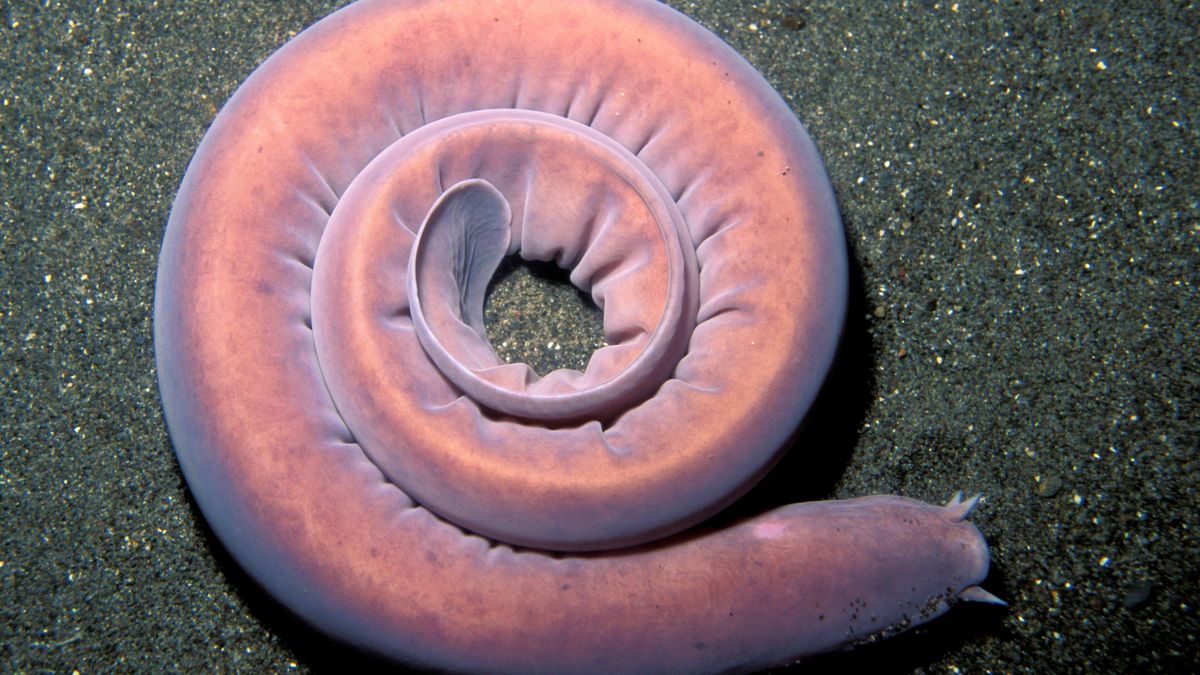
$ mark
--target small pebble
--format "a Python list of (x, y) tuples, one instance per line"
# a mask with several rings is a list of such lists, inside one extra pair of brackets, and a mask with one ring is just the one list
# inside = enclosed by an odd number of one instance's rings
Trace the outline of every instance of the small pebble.
[(1133, 610), (1142, 606), (1149, 600), (1153, 593), (1154, 587), (1153, 582), (1149, 580), (1136, 580), (1130, 583), (1123, 601), (1124, 607), (1129, 610)]
[(1063, 485), (1062, 479), (1056, 475), (1047, 475), (1037, 484), (1037, 491), (1038, 495), (1047, 498), (1055, 496), (1059, 492)]

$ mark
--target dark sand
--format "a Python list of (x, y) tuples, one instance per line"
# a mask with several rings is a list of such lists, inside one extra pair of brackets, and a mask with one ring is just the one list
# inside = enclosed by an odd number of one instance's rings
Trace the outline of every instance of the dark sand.
[[(948, 618), (881, 646), (815, 661), (816, 671), (1094, 673), (1196, 671), (1200, 666), (1197, 532), (1200, 236), (1198, 9), (1173, 2), (1020, 3), (1020, 10), (965, 2), (719, 2), (679, 4), (680, 8), (733, 44), (779, 89), (808, 127), (827, 161), (850, 243), (855, 288), (844, 358), (815, 421), (794, 452), (738, 512), (791, 500), (888, 492), (941, 502), (959, 488), (987, 496), (974, 518), (993, 546), (994, 573), (985, 585), (1011, 607), (957, 607)], [(151, 319), (156, 257), (170, 205), (188, 160), (223, 101), (262, 58), (340, 3), (326, 2), (90, 2), (0, 4), (0, 342), (4, 388), (0, 429), (0, 672), (274, 672), (323, 670), (352, 656), (300, 626), (245, 578), (207, 531), (177, 468), (157, 401)], [(588, 334), (563, 325), (549, 340), (566, 360), (587, 353)], [(525, 311), (579, 313), (574, 294), (558, 292), (562, 307)]]

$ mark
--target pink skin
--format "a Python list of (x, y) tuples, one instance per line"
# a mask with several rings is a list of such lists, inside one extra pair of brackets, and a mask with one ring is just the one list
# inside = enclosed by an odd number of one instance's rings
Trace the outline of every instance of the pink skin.
[[(846, 258), (836, 205), (816, 149), (788, 108), (754, 70), (719, 40), (673, 10), (642, 0), (404, 2), (363, 0), (318, 23), (266, 61), (225, 106), (197, 151), (173, 208), (160, 259), (155, 318), (160, 386), (172, 439), (189, 484), (217, 535), (252, 576), (302, 617), (337, 637), (407, 663), (464, 671), (695, 672), (754, 669), (886, 636), (941, 613), (957, 599), (994, 600), (976, 586), (988, 573), (987, 544), (965, 518), (975, 501), (939, 507), (890, 496), (786, 506), (724, 530), (677, 535), (740, 496), (771, 466), (815, 396), (836, 349), (846, 301)], [(508, 254), (560, 263), (604, 310), (607, 341), (585, 370), (536, 374), (499, 361), (482, 333), (482, 294), (499, 260)]]

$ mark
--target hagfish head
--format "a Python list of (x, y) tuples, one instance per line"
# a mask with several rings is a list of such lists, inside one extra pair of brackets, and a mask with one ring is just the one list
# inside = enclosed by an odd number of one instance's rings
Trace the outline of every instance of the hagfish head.
[(880, 562), (876, 572), (863, 579), (863, 597), (871, 597), (875, 612), (862, 612), (876, 621), (873, 626), (860, 626), (847, 633), (847, 648), (881, 640), (927, 622), (943, 614), (961, 600), (1003, 605), (1007, 603), (980, 587), (989, 572), (990, 556), (987, 544), (979, 530), (967, 519), (978, 503), (979, 495), (965, 500), (959, 492), (944, 507), (893, 496), (869, 497), (861, 500), (878, 509), (880, 514), (873, 542), (863, 542), (862, 553)]
[(876, 642), (934, 619), (962, 600), (1004, 604), (979, 586), (989, 573), (989, 551), (982, 534), (966, 519), (979, 500), (956, 497), (942, 507), (901, 497), (879, 495), (855, 499), (797, 504), (786, 507), (750, 529), (751, 536), (765, 544), (787, 542), (780, 554), (795, 571), (781, 601), (789, 604), (794, 621), (789, 637), (794, 658)]

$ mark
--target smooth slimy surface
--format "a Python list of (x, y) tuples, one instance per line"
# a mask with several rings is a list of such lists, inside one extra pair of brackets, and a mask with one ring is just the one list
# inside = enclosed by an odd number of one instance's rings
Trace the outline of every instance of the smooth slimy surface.
[[(833, 196), (816, 150), (788, 108), (753, 69), (711, 34), (664, 6), (633, 0), (572, 2), (389, 2), (364, 0), (325, 19), (285, 46), (252, 75), (218, 116), (194, 158), (175, 202), (160, 258), (155, 323), (160, 384), (171, 435), (188, 482), (217, 535), (253, 577), (298, 614), (333, 635), (404, 662), (468, 671), (657, 672), (742, 670), (780, 663), (890, 634), (939, 614), (957, 599), (989, 599), (977, 586), (988, 570), (987, 545), (966, 518), (974, 501), (938, 507), (890, 496), (786, 506), (720, 532), (669, 537), (736, 499), (771, 466), (818, 391), (839, 339), (846, 297), (845, 249)], [(511, 254), (561, 264), (603, 310), (606, 340), (583, 372), (559, 370), (540, 378), (525, 366), (504, 364), (487, 344), (482, 319), (483, 292), (500, 259)]]

